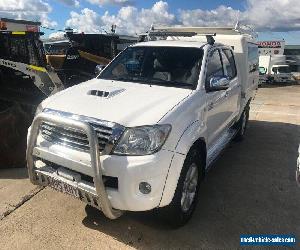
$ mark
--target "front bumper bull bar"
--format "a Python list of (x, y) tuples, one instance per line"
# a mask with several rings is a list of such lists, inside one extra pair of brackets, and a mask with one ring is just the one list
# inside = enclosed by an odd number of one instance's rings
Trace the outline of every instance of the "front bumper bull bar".
[[(54, 124), (54, 125), (65, 126), (76, 129), (82, 130), (87, 136), (89, 142), (90, 152), (90, 156), (91, 160), (90, 162), (93, 173), (93, 179), (96, 191), (96, 196), (99, 207), (101, 209), (105, 216), (111, 219), (115, 219), (119, 217), (123, 212), (119, 210), (113, 209), (107, 195), (102, 177), (102, 172), (101, 168), (100, 155), (98, 140), (96, 133), (92, 127), (88, 123), (76, 120), (69, 119), (61, 116), (57, 116), (52, 114), (41, 113), (35, 117), (31, 127), (31, 131), (30, 136), (28, 143), (26, 155), (27, 160), (28, 172), (30, 180), (34, 185), (42, 185), (36, 177), (36, 173), (39, 171), (35, 167), (35, 159), (34, 152), (37, 148), (36, 144), (39, 133), (39, 129), (42, 122), (48, 122)], [(82, 168), (86, 168), (86, 164), (82, 164)], [(68, 158), (63, 160), (68, 161)], [(72, 164), (69, 161), (68, 164)]]

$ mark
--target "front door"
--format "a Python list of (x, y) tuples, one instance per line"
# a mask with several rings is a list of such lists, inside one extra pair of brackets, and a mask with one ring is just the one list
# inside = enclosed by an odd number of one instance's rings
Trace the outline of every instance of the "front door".
[[(207, 92), (207, 103), (206, 101), (207, 109), (207, 120), (208, 144), (208, 148), (215, 143), (215, 142), (224, 131), (227, 126), (226, 122), (227, 122), (229, 114), (228, 115), (227, 94), (226, 90), (219, 90), (217, 91), (211, 91)], [(207, 62), (206, 79), (206, 85), (209, 89), (210, 80), (214, 77), (224, 77), (224, 72), (221, 59), (220, 53), (217, 48), (209, 53), (208, 64)]]
[(226, 124), (231, 124), (235, 121), (235, 117), (237, 117), (239, 113), (240, 100), (241, 96), (240, 94), (241, 92), (241, 86), (238, 80), (236, 67), (234, 58), (233, 53), (231, 50), (227, 49), (221, 49), (220, 51), (222, 59), (223, 67), (224, 71), (224, 75), (229, 81), (229, 87), (226, 91), (226, 98), (227, 112), (228, 112)]

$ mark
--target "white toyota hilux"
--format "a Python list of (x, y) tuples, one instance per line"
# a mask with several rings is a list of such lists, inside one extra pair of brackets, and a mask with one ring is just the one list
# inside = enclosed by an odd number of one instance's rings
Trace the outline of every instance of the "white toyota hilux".
[(202, 35), (208, 30), (196, 28), (191, 35), (185, 36), (182, 32), (177, 35), (165, 32), (163, 36), (165, 40), (142, 42), (127, 48), (121, 53), (94, 79), (62, 91), (44, 100), (38, 107), (35, 118), (29, 130), (27, 154), (28, 170), (31, 182), (37, 185), (49, 186), (59, 191), (69, 194), (102, 211), (108, 218), (115, 219), (125, 211), (145, 211), (157, 208), (172, 225), (180, 226), (186, 223), (194, 211), (198, 197), (199, 185), (205, 174), (219, 154), (232, 139), (240, 139), (244, 136), (249, 114), (249, 106), (258, 82), (258, 59), (257, 46), (250, 35), (231, 30), (215, 29), (217, 34), (214, 38)]

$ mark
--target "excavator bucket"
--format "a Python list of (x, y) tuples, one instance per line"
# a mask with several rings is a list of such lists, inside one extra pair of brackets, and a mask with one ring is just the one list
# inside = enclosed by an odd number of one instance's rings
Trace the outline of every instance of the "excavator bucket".
[(30, 125), (32, 120), (32, 116), (31, 112), (26, 112), (26, 110), (17, 104), (6, 103), (2, 101), (0, 104), (2, 109), (0, 111), (0, 136), (1, 140), (0, 147), (0, 168), (15, 167), (23, 167), (25, 164), (25, 158), (26, 150), (25, 152), (26, 144), (26, 140), (27, 130)]

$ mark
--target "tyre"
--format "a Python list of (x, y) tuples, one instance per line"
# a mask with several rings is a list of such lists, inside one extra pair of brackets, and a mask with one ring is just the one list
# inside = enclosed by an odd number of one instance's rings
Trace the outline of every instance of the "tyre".
[(168, 222), (168, 224), (175, 228), (181, 227), (187, 223), (192, 216), (193, 213), (197, 204), (199, 188), (200, 183), (204, 176), (205, 162), (204, 157), (201, 153), (197, 147), (193, 147), (187, 155), (186, 159), (184, 163), (174, 196), (172, 202), (167, 206), (159, 209), (159, 213), (162, 218)]
[(237, 131), (237, 133), (234, 138), (234, 141), (242, 141), (244, 139), (248, 123), (249, 117), (249, 111), (250, 109), (248, 105), (247, 105), (244, 110), (241, 116), (239, 121), (238, 121), (236, 125)]
[(274, 77), (269, 77), (268, 79), (268, 83), (271, 84), (275, 83), (274, 82)]

